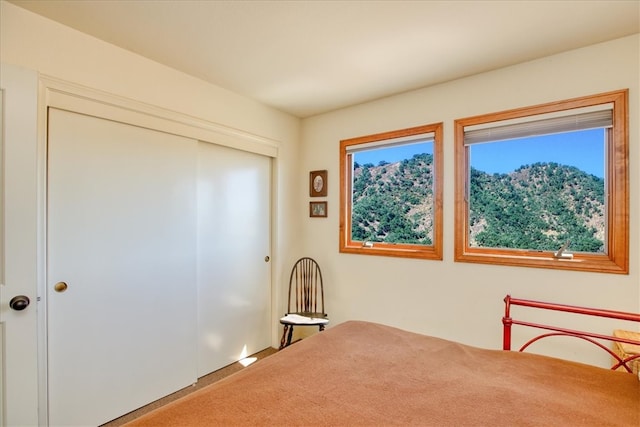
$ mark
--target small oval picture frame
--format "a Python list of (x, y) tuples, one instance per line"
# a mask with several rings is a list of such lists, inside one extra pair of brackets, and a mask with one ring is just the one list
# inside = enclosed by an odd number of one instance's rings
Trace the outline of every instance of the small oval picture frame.
[(327, 196), (327, 170), (317, 170), (310, 172), (309, 185), (309, 191), (310, 197), (323, 197)]

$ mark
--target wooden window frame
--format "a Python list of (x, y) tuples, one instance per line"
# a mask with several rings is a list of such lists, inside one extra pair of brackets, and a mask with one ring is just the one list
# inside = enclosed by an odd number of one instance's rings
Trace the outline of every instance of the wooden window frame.
[[(442, 205), (443, 183), (443, 122), (437, 123), (343, 140), (340, 143), (340, 211), (339, 234), (339, 252), (344, 253), (436, 260), (442, 260), (443, 236), (443, 220)], [(378, 242), (368, 246), (363, 242), (351, 240), (351, 217), (352, 174), (353, 154), (349, 153), (347, 148), (356, 145), (419, 135), (432, 132), (433, 136), (433, 195), (434, 199), (433, 214), (433, 228), (432, 245), (402, 244), (394, 244)]]
[[(523, 108), (455, 120), (455, 224), (454, 261), (463, 262), (558, 269), (623, 274), (629, 274), (629, 193), (628, 170), (629, 157), (628, 144), (628, 89), (588, 96)], [(469, 246), (469, 206), (465, 194), (470, 170), (468, 149), (464, 143), (464, 127), (555, 112), (610, 103), (613, 104), (613, 127), (608, 131), (609, 140), (604, 154), (608, 158), (605, 172), (606, 194), (608, 194), (607, 211), (607, 254), (575, 253), (572, 259), (555, 259), (549, 251), (541, 253), (516, 249), (479, 248)]]

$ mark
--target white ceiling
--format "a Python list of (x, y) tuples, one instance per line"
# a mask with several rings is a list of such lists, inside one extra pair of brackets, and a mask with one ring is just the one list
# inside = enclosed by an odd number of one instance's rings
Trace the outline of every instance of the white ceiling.
[(17, 5), (171, 67), (299, 117), (306, 117), (343, 107), (605, 41), (640, 32), (640, 0), (472, 1), (311, 1), (131, 0), (125, 1), (109, 0), (11, 0)]

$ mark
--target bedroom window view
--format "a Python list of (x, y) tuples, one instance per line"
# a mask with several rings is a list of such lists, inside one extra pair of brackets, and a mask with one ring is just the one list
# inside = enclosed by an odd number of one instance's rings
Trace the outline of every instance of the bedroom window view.
[(352, 211), (351, 240), (374, 242), (401, 243), (431, 245), (433, 241), (433, 142), (430, 138), (413, 143), (385, 148), (367, 150), (353, 154)]
[(534, 251), (556, 251), (564, 245), (572, 252), (606, 253), (606, 216), (604, 167), (605, 163), (604, 151), (606, 134), (606, 127), (588, 130), (562, 133), (503, 141), (474, 144), (469, 147), (470, 166), (469, 183), (469, 246), (474, 247), (510, 248)]
[(626, 91), (607, 94), (456, 121), (456, 260), (464, 261), (623, 273), (628, 273), (627, 188)]
[(437, 165), (441, 143), (441, 125), (433, 125), (342, 141), (341, 148), (342, 172), (345, 185), (341, 190), (341, 206), (343, 210), (341, 217), (341, 251), (351, 251), (370, 254), (431, 258), (441, 257), (440, 235), (441, 219), (439, 177), (440, 169)]

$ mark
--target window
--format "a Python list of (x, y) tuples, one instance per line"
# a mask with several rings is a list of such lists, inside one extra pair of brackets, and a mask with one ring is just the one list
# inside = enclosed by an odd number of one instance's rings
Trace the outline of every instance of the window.
[(455, 261), (628, 274), (628, 174), (627, 90), (625, 90), (509, 111), (455, 120), (456, 185), (455, 214)]
[(442, 123), (394, 131), (344, 140), (340, 143), (340, 252), (442, 260)]

